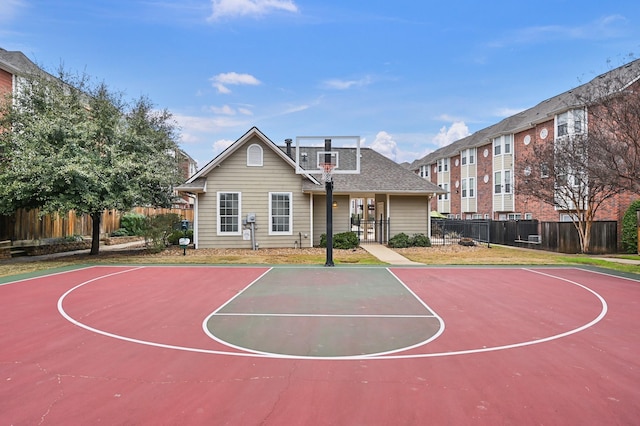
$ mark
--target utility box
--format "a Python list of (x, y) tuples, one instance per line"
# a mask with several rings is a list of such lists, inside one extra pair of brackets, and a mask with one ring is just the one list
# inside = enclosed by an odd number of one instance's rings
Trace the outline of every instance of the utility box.
[(255, 223), (256, 221), (256, 214), (254, 213), (248, 213), (246, 218), (246, 222), (249, 224), (250, 223)]

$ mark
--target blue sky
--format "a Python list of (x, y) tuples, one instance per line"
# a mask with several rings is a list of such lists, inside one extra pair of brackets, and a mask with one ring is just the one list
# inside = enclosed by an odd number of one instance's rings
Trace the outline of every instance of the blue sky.
[(1, 0), (0, 5), (0, 48), (21, 51), (46, 70), (54, 71), (61, 65), (70, 72), (84, 72), (131, 99), (146, 95), (158, 106), (171, 111), (182, 129), (181, 147), (202, 166), (254, 125), (279, 145), (286, 138), (311, 135), (361, 135), (364, 146), (373, 147), (398, 162), (415, 160), (429, 152), (575, 86), (640, 55), (640, 2), (634, 1), (458, 1), (454, 3), (429, 1), (269, 0)]

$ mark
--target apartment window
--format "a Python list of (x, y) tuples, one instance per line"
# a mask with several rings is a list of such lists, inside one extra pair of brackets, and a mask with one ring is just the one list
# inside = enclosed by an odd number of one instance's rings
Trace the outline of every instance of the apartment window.
[(448, 191), (444, 194), (439, 194), (438, 197), (439, 200), (448, 200), (449, 198), (449, 192), (448, 194), (449, 187), (448, 189), (449, 185), (447, 184), (439, 184), (438, 186), (442, 188), (443, 190)]
[(533, 218), (533, 213), (525, 213), (524, 215), (524, 219), (527, 220), (532, 220)]
[(461, 153), (461, 165), (466, 165), (467, 163), (467, 150), (463, 150)]
[(270, 226), (269, 235), (275, 235), (279, 234), (284, 235), (291, 235), (292, 231), (292, 209), (291, 207), (292, 193), (288, 192), (288, 193), (269, 193), (270, 201), (270, 208), (269, 212), (270, 222)]
[(446, 159), (442, 159), (438, 160), (438, 172), (447, 172), (449, 168), (449, 158), (444, 158)]
[(504, 173), (504, 183), (505, 193), (511, 193), (511, 171), (509, 170), (505, 170)]
[(521, 214), (519, 213), (509, 213), (508, 216), (508, 220), (520, 220), (521, 218)]
[(419, 175), (424, 178), (429, 178), (429, 174), (430, 168), (428, 165), (421, 165), (419, 171)]
[(239, 235), (241, 230), (240, 225), (241, 197), (240, 192), (218, 192), (218, 234)]
[(461, 184), (462, 199), (463, 198), (467, 198), (467, 179), (462, 179)]
[(469, 189), (468, 187), (469, 194), (469, 198), (471, 198), (475, 197), (475, 178), (470, 178), (468, 179), (469, 185), (468, 183)]
[(470, 164), (474, 164), (475, 162), (475, 148), (471, 149), (468, 149), (461, 151), (461, 164), (463, 165)]
[(468, 150), (469, 156), (469, 164), (475, 164), (475, 148)]
[(549, 176), (549, 168), (547, 164), (541, 164), (540, 168), (541, 178), (548, 178)]
[(251, 144), (247, 149), (247, 166), (263, 166), (263, 151), (261, 146), (257, 144)]
[(466, 179), (462, 179), (461, 184), (461, 188), (462, 198), (473, 198), (475, 193), (475, 178), (470, 178)]
[(556, 118), (556, 137), (560, 137), (575, 134), (581, 134), (586, 131), (585, 120), (585, 113), (584, 109), (573, 109), (557, 115)]
[(513, 135), (509, 134), (494, 138), (493, 141), (494, 156), (505, 155), (511, 154), (512, 150), (513, 140)]
[(501, 194), (502, 192), (502, 172), (498, 171), (494, 173), (494, 193), (497, 194)]

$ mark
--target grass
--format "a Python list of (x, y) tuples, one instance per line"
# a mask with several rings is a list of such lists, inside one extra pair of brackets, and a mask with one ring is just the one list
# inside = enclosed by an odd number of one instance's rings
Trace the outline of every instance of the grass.
[[(216, 250), (212, 249), (188, 250), (185, 257), (181, 249), (171, 248), (159, 253), (153, 254), (140, 249), (121, 251), (103, 251), (97, 256), (82, 254), (47, 260), (27, 261), (17, 259), (0, 262), (0, 277), (37, 273), (42, 271), (99, 264), (156, 264), (267, 265), (290, 264), (324, 265), (326, 258), (326, 249), (261, 249), (256, 251), (248, 250)], [(428, 265), (590, 265), (628, 273), (640, 274), (640, 265), (616, 263), (609, 257), (597, 257), (581, 255), (564, 255), (555, 253), (493, 245), (489, 249), (485, 246), (465, 247), (457, 245), (425, 248), (395, 249), (396, 251), (411, 260)], [(333, 250), (333, 257), (335, 265), (385, 265), (360, 247), (356, 250)], [(640, 260), (640, 256), (627, 255), (619, 257), (632, 260)]]

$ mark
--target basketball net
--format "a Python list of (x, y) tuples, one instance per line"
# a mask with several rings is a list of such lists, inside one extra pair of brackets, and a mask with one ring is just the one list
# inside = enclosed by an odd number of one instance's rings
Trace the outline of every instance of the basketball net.
[(330, 163), (322, 163), (321, 165), (323, 169), (322, 174), (322, 179), (323, 183), (332, 182), (332, 172), (335, 166), (334, 164)]

